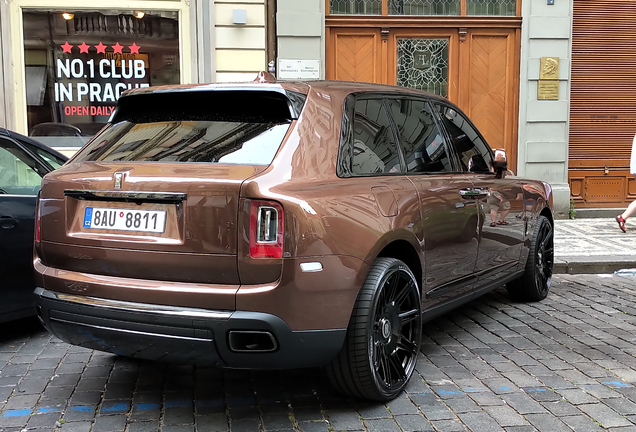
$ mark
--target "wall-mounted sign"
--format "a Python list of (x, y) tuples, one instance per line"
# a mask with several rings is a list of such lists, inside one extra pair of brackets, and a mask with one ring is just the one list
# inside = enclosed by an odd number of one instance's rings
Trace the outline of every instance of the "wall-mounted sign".
[(305, 60), (283, 59), (279, 59), (278, 70), (278, 78), (285, 80), (303, 80), (320, 79), (320, 60)]
[(538, 100), (559, 100), (559, 80), (539, 80), (538, 85)]
[(558, 80), (559, 76), (559, 57), (541, 57), (540, 68), (540, 80), (548, 79), (553, 80)]
[(538, 100), (559, 100), (559, 57), (541, 57), (540, 66), (540, 73), (538, 85), (538, 91), (537, 96)]

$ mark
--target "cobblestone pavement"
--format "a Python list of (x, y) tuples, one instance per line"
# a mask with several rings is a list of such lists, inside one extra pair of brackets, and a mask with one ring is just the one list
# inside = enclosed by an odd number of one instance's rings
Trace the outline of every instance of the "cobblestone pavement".
[(320, 369), (273, 372), (232, 371), (136, 361), (67, 345), (45, 332), (33, 320), (0, 325), (0, 430), (4, 432), (36, 429), (61, 432), (100, 431), (260, 431), (281, 430), (309, 431), (348, 430), (387, 431), (569, 431), (636, 431), (636, 277), (577, 275), (556, 276), (550, 296), (541, 303), (526, 304), (510, 302), (503, 288), (427, 324), (417, 371), (405, 393), (388, 404), (349, 400), (334, 392)]

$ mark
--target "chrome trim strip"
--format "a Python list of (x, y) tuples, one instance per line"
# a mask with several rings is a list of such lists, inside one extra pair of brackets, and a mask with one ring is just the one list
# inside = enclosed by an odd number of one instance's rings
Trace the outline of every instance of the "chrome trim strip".
[(146, 336), (150, 336), (173, 339), (192, 341), (201, 342), (213, 342), (213, 339), (209, 339), (181, 336), (162, 334), (138, 331), (125, 329), (115, 328), (77, 322), (56, 318), (51, 318), (51, 321), (54, 321), (72, 325), (78, 325), (102, 330), (106, 330), (116, 332), (121, 332), (138, 335)]
[(160, 305), (132, 302), (107, 299), (54, 292), (37, 287), (34, 293), (40, 297), (88, 306), (96, 307), (111, 310), (127, 312), (139, 312), (163, 316), (170, 316), (188, 318), (202, 318), (224, 320), (229, 319), (234, 311), (226, 311), (210, 310), (195, 308)]
[(137, 191), (114, 191), (92, 190), (74, 190), (68, 189), (64, 191), (64, 195), (80, 200), (103, 201), (136, 202), (162, 203), (169, 204), (178, 204), (187, 200), (187, 193), (167, 192)]

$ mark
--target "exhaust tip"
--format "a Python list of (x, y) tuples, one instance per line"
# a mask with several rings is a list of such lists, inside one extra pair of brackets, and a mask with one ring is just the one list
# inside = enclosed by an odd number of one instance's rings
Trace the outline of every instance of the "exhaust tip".
[(276, 340), (273, 334), (269, 332), (263, 331), (235, 330), (237, 331), (229, 331), (229, 347), (231, 351), (241, 353), (263, 353), (276, 351), (278, 347)]

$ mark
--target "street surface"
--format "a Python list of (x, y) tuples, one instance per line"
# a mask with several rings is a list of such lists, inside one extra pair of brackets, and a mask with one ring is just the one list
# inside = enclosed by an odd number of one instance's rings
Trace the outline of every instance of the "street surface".
[(417, 372), (404, 394), (387, 404), (348, 400), (332, 390), (320, 368), (277, 372), (234, 371), (137, 361), (67, 345), (45, 332), (34, 319), (0, 325), (0, 432), (38, 429), (63, 432), (146, 431), (328, 431), (351, 430), (384, 431), (580, 431), (636, 431), (636, 276), (557, 275), (550, 296), (541, 303), (524, 304), (511, 302), (502, 288), (426, 325)]

